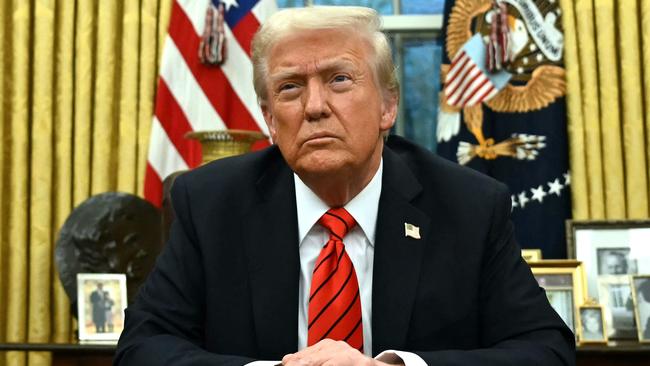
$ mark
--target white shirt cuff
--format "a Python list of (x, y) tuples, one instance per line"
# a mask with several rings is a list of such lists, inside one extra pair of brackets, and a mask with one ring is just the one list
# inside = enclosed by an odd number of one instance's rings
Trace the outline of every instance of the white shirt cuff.
[(244, 365), (247, 366), (270, 366), (281, 365), (281, 361), (254, 361)]
[(399, 363), (399, 360), (403, 362), (405, 366), (427, 366), (426, 362), (419, 356), (417, 354), (409, 352), (393, 350), (386, 350), (381, 353), (375, 358), (376, 360), (388, 363)]

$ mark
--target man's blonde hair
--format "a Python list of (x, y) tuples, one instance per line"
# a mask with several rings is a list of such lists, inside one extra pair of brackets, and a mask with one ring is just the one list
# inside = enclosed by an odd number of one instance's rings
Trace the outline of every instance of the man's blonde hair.
[(285, 9), (275, 13), (263, 24), (255, 35), (252, 42), (252, 59), (254, 71), (254, 87), (259, 100), (267, 101), (267, 93), (266, 84), (268, 73), (268, 53), (278, 41), (290, 34), (304, 30), (347, 29), (353, 34), (359, 34), (368, 41), (374, 53), (369, 63), (375, 74), (376, 79), (379, 85), (388, 95), (395, 96), (399, 95), (399, 85), (391, 55), (391, 50), (387, 37), (381, 31), (381, 20), (376, 11), (370, 8), (360, 7), (321, 6), (317, 7), (294, 8)]

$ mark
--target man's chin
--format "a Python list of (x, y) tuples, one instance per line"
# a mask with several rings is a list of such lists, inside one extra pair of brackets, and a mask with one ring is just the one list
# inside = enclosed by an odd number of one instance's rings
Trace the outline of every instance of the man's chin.
[(342, 174), (350, 168), (350, 164), (341, 159), (311, 157), (307, 159), (301, 159), (296, 163), (294, 170), (299, 176), (320, 177), (324, 179), (329, 176), (332, 177)]

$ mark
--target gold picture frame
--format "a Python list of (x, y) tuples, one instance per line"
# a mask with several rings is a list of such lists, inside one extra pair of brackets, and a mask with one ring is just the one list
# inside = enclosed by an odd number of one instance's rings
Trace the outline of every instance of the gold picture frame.
[(578, 307), (579, 315), (578, 319), (579, 323), (577, 336), (578, 344), (582, 345), (587, 344), (608, 344), (607, 325), (605, 318), (603, 307), (600, 305), (583, 305)]
[(570, 329), (576, 334), (578, 329), (579, 306), (583, 305), (586, 299), (586, 281), (582, 262), (574, 260), (542, 260), (538, 261), (529, 262), (533, 274), (541, 287), (545, 289), (550, 304), (565, 322)]
[(637, 329), (638, 339), (640, 343), (650, 343), (650, 275), (636, 275), (630, 277), (635, 318)]
[(537, 261), (542, 260), (542, 253), (541, 249), (523, 249), (521, 250), (523, 259), (527, 262)]

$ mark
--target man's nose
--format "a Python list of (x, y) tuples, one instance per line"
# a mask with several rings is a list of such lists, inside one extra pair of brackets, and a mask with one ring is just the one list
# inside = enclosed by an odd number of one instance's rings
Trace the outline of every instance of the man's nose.
[(310, 80), (307, 85), (307, 92), (305, 98), (305, 105), (304, 107), (305, 119), (309, 121), (316, 121), (329, 115), (331, 113), (328, 102), (328, 94), (326, 88), (320, 80)]

